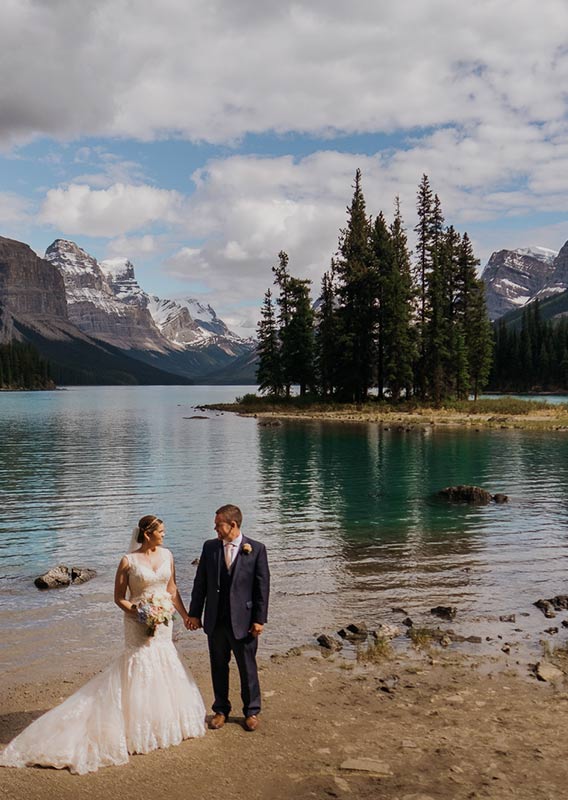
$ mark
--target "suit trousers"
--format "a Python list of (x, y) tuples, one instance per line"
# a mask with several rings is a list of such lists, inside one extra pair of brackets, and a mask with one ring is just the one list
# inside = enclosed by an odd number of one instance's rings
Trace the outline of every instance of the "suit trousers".
[(256, 659), (256, 654), (258, 646), (258, 638), (248, 635), (243, 639), (235, 639), (229, 620), (217, 623), (212, 633), (208, 637), (208, 642), (213, 686), (215, 699), (212, 708), (215, 713), (221, 713), (228, 716), (231, 710), (231, 705), (229, 699), (229, 663), (233, 652), (239, 670), (244, 717), (258, 714), (261, 709), (261, 700)]

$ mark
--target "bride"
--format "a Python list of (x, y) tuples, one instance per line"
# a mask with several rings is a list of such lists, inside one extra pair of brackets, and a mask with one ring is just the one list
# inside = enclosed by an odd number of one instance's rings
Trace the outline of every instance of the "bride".
[(184, 739), (204, 735), (206, 710), (196, 684), (180, 659), (173, 643), (171, 625), (158, 624), (153, 635), (139, 619), (139, 606), (153, 596), (166, 592), (185, 623), (188, 615), (176, 585), (172, 553), (163, 547), (164, 527), (163, 521), (152, 515), (143, 516), (134, 530), (130, 553), (120, 560), (115, 579), (115, 601), (124, 613), (124, 651), (110, 665), (62, 703), (36, 720), (14, 739), (0, 755), (0, 766), (19, 767), (37, 765), (64, 768), (79, 774), (95, 771), (100, 767), (127, 763), (129, 753), (142, 753), (180, 743)]

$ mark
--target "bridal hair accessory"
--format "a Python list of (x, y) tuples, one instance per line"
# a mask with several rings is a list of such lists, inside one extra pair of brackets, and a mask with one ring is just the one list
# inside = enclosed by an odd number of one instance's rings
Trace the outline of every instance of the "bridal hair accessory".
[[(141, 538), (139, 540), (140, 535), (152, 528), (157, 523), (161, 523), (161, 521), (156, 515), (146, 515), (139, 520), (139, 522), (134, 528), (131, 535), (131, 538), (128, 552), (130, 553), (139, 549), (142, 542)], [(143, 522), (142, 526), (139, 524)]]
[(244, 543), (242, 546), (242, 552), (247, 555), (251, 553), (252, 551), (252, 546), (248, 543)]

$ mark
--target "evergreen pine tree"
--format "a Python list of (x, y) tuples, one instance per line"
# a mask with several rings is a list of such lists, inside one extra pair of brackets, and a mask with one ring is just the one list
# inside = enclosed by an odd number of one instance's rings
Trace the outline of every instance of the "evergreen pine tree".
[(486, 384), (489, 376), (492, 356), (492, 344), (491, 325), (487, 315), (483, 282), (477, 276), (477, 267), (480, 261), (475, 258), (472, 245), (467, 233), (463, 234), (459, 250), (459, 265), (456, 298), (456, 307), (464, 334), (470, 378), (468, 389), (477, 398), (478, 394)]
[(427, 393), (427, 368), (426, 364), (427, 336), (426, 326), (429, 317), (428, 296), (428, 290), (430, 274), (432, 266), (433, 198), (428, 177), (424, 173), (417, 194), (417, 211), (418, 221), (415, 227), (416, 239), (416, 251), (415, 276), (417, 303), (417, 321), (418, 357), (415, 373), (415, 379), (419, 396), (424, 400)]
[(392, 399), (396, 401), (404, 390), (407, 398), (411, 395), (413, 380), (413, 364), (415, 360), (415, 339), (412, 327), (412, 309), (413, 293), (410, 256), (408, 249), (407, 238), (401, 213), (398, 196), (395, 200), (395, 213), (393, 222), (390, 228), (390, 246), (385, 253), (391, 256), (386, 262), (390, 267), (390, 274), (383, 291), (384, 315), (383, 321), (384, 375)]
[(337, 322), (334, 304), (335, 297), (333, 281), (334, 269), (334, 262), (332, 258), (330, 270), (323, 275), (321, 289), (320, 304), (316, 314), (317, 324), (315, 335), (317, 384), (321, 395), (327, 397), (333, 394), (335, 386), (337, 358)]
[(393, 299), (393, 288), (395, 267), (393, 246), (390, 233), (382, 211), (376, 218), (372, 228), (371, 237), (372, 262), (376, 277), (377, 301), (377, 331), (376, 346), (377, 368), (376, 380), (379, 400), (384, 398), (386, 363), (388, 359), (388, 353), (392, 348), (392, 339), (393, 335), (391, 322), (394, 311), (392, 307)]
[[(429, 279), (428, 294), (429, 317), (427, 321), (425, 351), (427, 371), (427, 385), (431, 397), (437, 405), (445, 398), (453, 395), (456, 389), (459, 337), (454, 311), (454, 288), (459, 236), (452, 226), (443, 232), (443, 219), (439, 201), (436, 195), (432, 229), (434, 233), (432, 240), (432, 267)], [(458, 368), (463, 371), (463, 362)]]
[(261, 392), (265, 392), (278, 397), (282, 394), (283, 386), (280, 352), (280, 344), (277, 325), (275, 316), (271, 290), (269, 288), (264, 297), (264, 301), (261, 311), (261, 318), (257, 327), (258, 342), (257, 351), (258, 357), (257, 380)]
[(289, 323), (286, 329), (281, 332), (283, 359), (287, 365), (287, 382), (299, 384), (301, 397), (309, 390), (313, 390), (315, 386), (315, 355), (314, 322), (315, 317), (310, 298), (310, 281), (291, 277), (289, 281), (290, 312)]
[(376, 296), (375, 273), (372, 267), (372, 255), (370, 245), (370, 224), (366, 214), (365, 201), (361, 186), (361, 171), (356, 170), (353, 199), (348, 209), (347, 227), (342, 231), (339, 244), (339, 253), (336, 265), (338, 304), (337, 314), (338, 332), (338, 391), (344, 399), (361, 402), (365, 399), (372, 380), (372, 369), (376, 320)]
[(289, 259), (286, 252), (280, 251), (278, 255), (279, 263), (271, 269), (275, 277), (274, 282), (279, 291), (277, 301), (279, 307), (278, 324), (279, 334), (281, 343), (280, 358), (282, 380), (286, 397), (290, 397), (290, 391), (293, 380), (291, 376), (293, 369), (293, 365), (290, 361), (290, 354), (288, 349), (284, 345), (287, 335), (287, 331), (290, 323), (291, 311), (290, 284), (290, 275), (288, 269)]

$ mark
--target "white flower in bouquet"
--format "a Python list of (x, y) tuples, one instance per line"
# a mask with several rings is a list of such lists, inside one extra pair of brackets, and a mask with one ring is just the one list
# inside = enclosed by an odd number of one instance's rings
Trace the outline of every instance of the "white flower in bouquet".
[(137, 612), (138, 620), (145, 625), (149, 636), (154, 636), (158, 625), (162, 624), (168, 626), (173, 619), (175, 610), (169, 594), (160, 594), (156, 593), (144, 599), (142, 603), (138, 605)]

